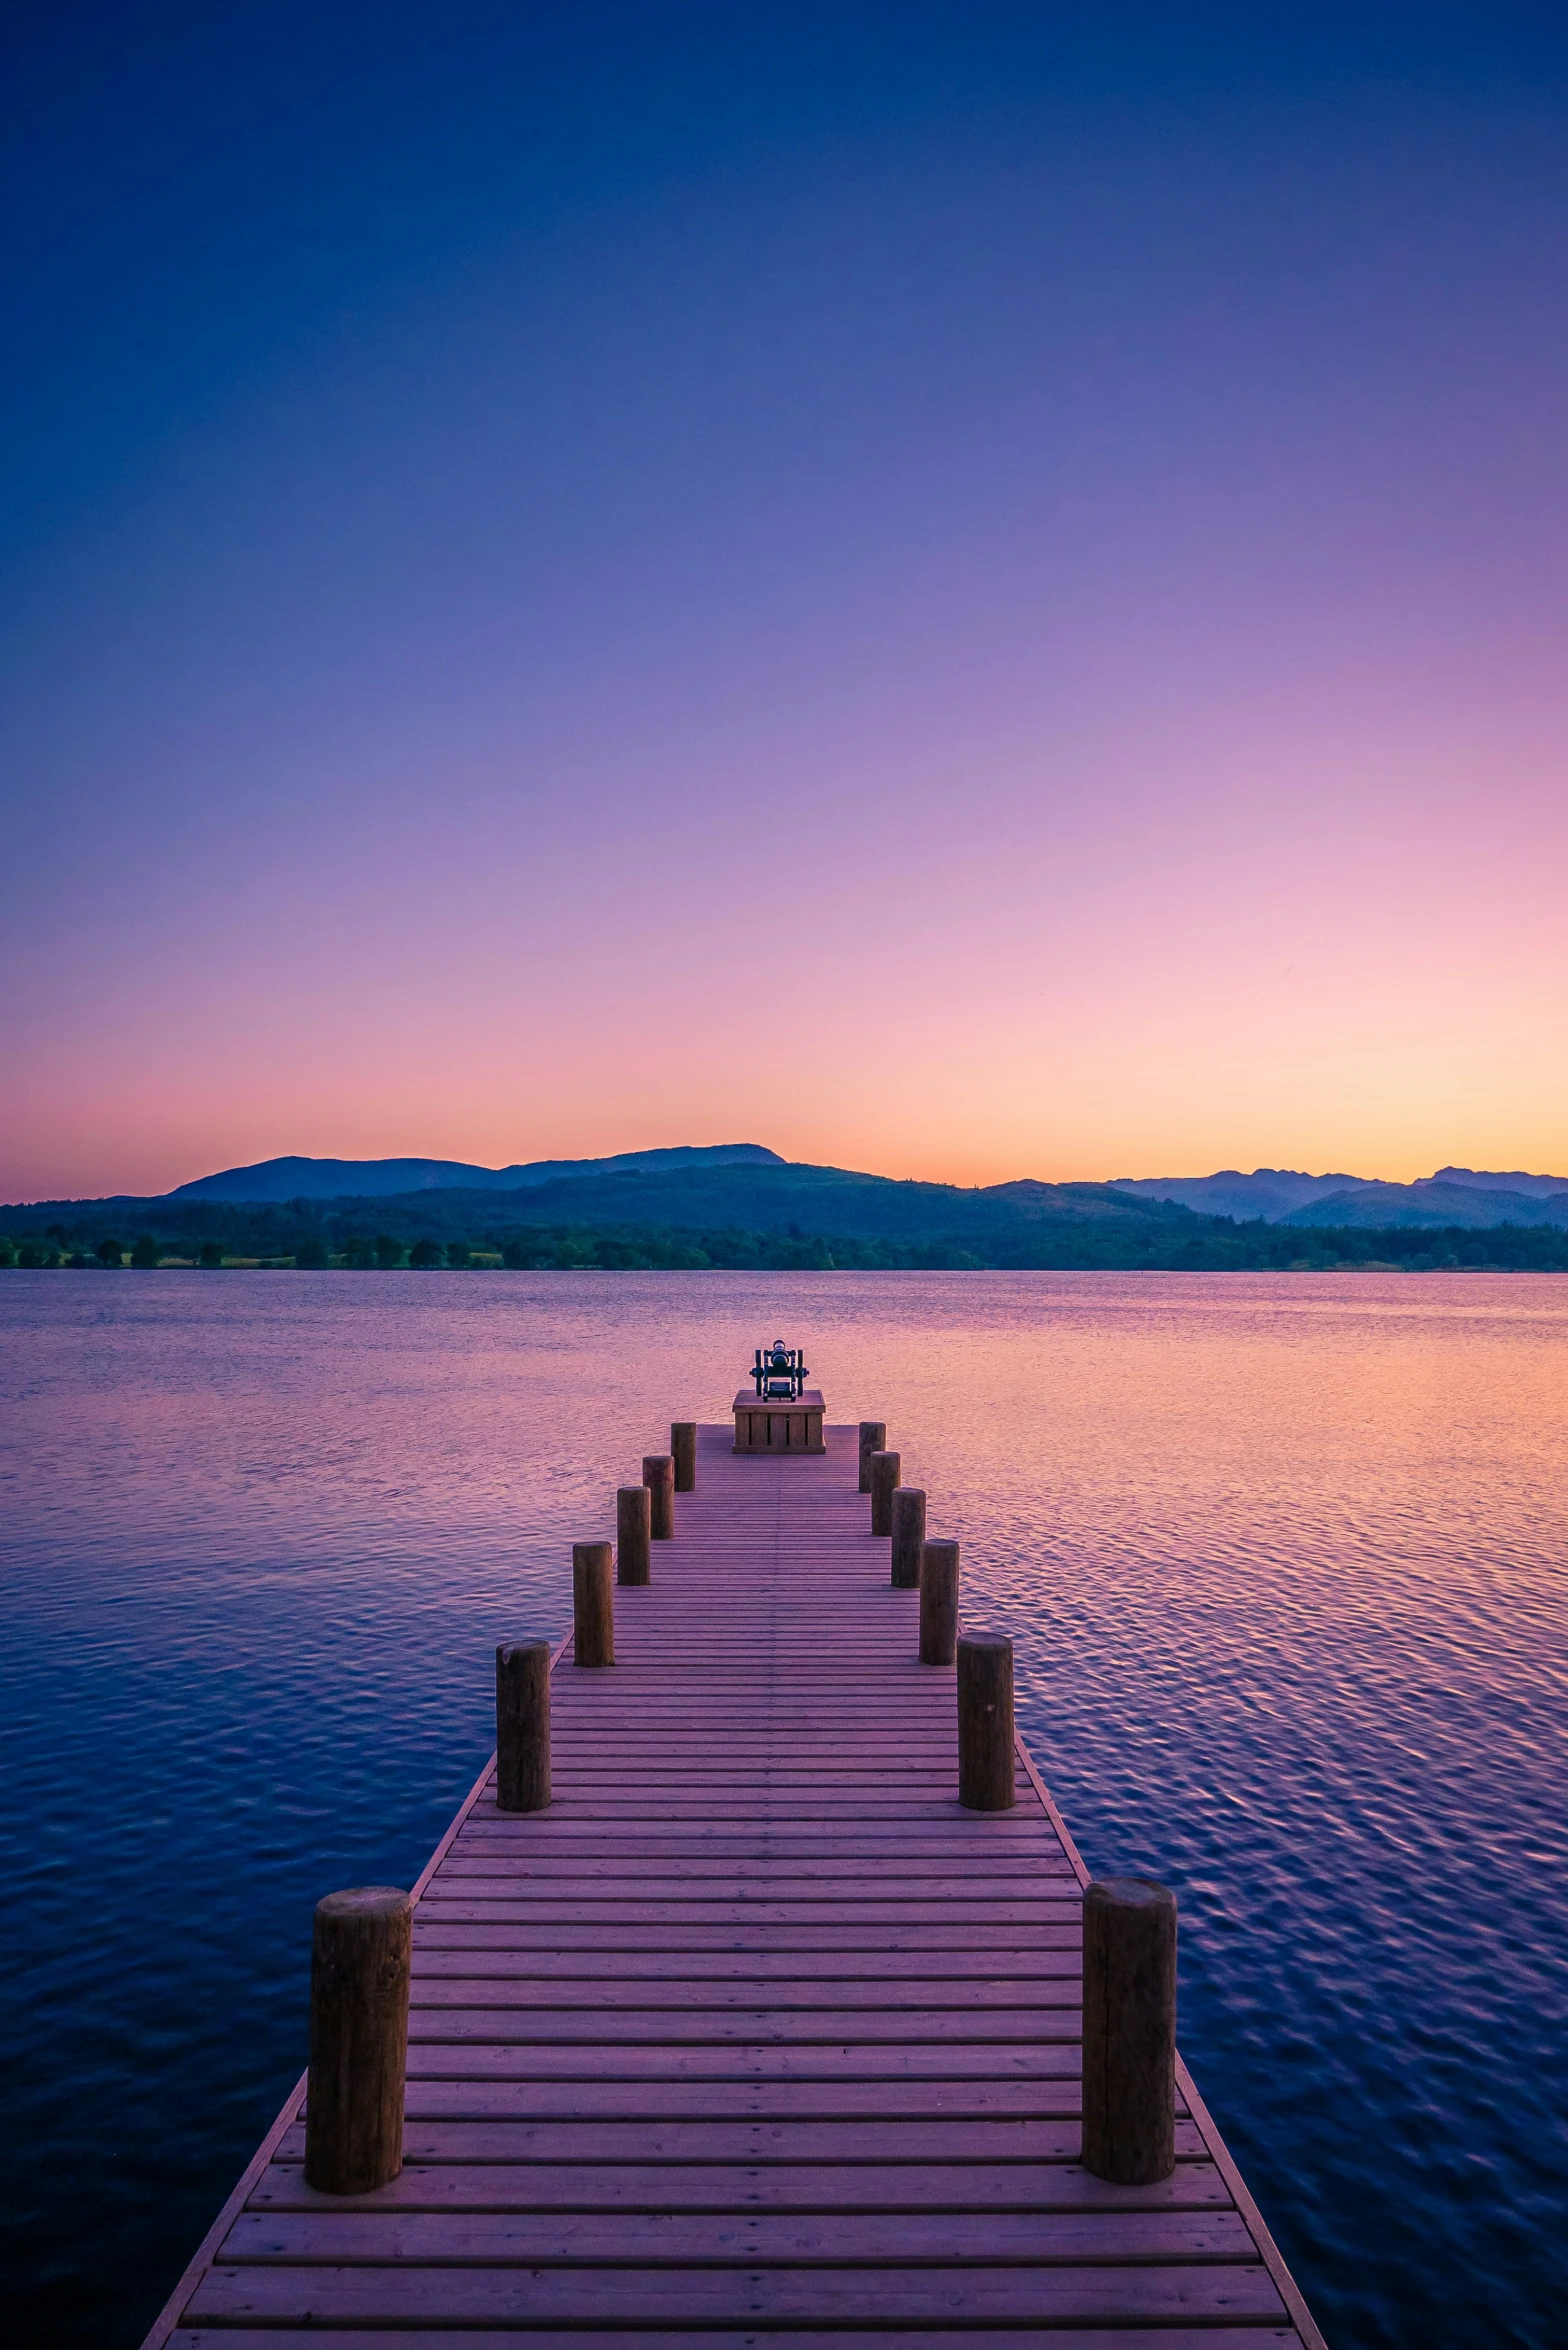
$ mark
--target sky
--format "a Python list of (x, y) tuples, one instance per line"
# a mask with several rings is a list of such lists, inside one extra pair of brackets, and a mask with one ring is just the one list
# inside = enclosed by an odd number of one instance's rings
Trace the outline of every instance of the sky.
[(750, 1139), (795, 1158), (967, 1183), (1291, 1166), (1407, 1178), (1442, 1164), (1568, 1171), (1568, 19), (1557, 7), (794, 5), (179, 5), (12, 4), (0, 11), (0, 1094), (0, 1199), (142, 1193), (275, 1153), (510, 1161)]

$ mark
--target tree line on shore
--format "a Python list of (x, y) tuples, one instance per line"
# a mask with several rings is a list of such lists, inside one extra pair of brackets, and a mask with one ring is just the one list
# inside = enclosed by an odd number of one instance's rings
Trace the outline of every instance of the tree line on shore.
[(487, 1226), (474, 1237), (375, 1230), (300, 1202), (281, 1208), (244, 1209), (200, 1202), (204, 1212), (144, 1221), (140, 1231), (57, 1215), (44, 1229), (0, 1236), (0, 1268), (116, 1271), (171, 1267), (212, 1270), (258, 1267), (303, 1270), (1028, 1270), (1313, 1271), (1383, 1267), (1404, 1270), (1568, 1270), (1568, 1232), (1554, 1227), (1331, 1229), (1306, 1230), (1194, 1216), (1160, 1228), (1128, 1220), (1086, 1225), (1070, 1218), (983, 1244), (936, 1235), (915, 1241), (804, 1233), (797, 1225), (781, 1231), (622, 1225)]

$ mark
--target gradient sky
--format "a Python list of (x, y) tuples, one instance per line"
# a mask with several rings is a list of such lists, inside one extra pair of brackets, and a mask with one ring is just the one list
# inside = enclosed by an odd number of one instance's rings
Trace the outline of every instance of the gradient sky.
[(853, 6), (179, 5), (11, 7), (1, 20), (0, 951), (5, 1076), (0, 1198), (149, 1190), (275, 1152), (509, 1160), (746, 1138), (796, 1157), (971, 1182), (1295, 1165), (1406, 1178), (1444, 1162), (1568, 1171), (1568, 19), (1560, 7)]

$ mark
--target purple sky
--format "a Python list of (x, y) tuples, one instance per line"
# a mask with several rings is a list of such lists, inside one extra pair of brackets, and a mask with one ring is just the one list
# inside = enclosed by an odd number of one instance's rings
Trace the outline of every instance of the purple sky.
[(6, 366), (0, 483), (0, 965), (7, 1065), (0, 1198), (150, 1189), (273, 1152), (514, 1159), (739, 1138), (842, 1164), (971, 1181), (1291, 1164), (1407, 1177), (1442, 1162), (1568, 1168), (1564, 419), (1568, 414), (1568, 24), (1557, 10), (360, 7), (33, 10), (0, 32)]

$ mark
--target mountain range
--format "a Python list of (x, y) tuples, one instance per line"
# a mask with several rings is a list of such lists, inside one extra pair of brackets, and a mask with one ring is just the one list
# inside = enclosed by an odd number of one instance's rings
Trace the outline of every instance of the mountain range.
[(1027, 1180), (977, 1188), (903, 1179), (787, 1160), (760, 1145), (736, 1144), (632, 1153), (599, 1160), (534, 1162), (498, 1171), (433, 1160), (327, 1161), (287, 1158), (204, 1177), (167, 1196), (169, 1206), (392, 1202), (444, 1229), (453, 1219), (506, 1213), (534, 1224), (631, 1224), (680, 1227), (734, 1227), (911, 1242), (939, 1233), (959, 1246), (1046, 1223), (1186, 1221), (1185, 1211), (1164, 1201), (1127, 1198), (1103, 1184), (1052, 1184)]
[(1201, 1177), (1113, 1179), (1110, 1188), (1134, 1197), (1186, 1206), (1199, 1214), (1297, 1227), (1352, 1229), (1438, 1228), (1491, 1229), (1503, 1224), (1568, 1226), (1568, 1176), (1492, 1172), (1445, 1165), (1432, 1176), (1401, 1184), (1344, 1174), (1313, 1175), (1292, 1170), (1258, 1168), (1249, 1175), (1232, 1169)]
[(1265, 1168), (1198, 1176), (1055, 1184), (1026, 1179), (979, 1188), (906, 1180), (787, 1160), (760, 1144), (735, 1144), (629, 1152), (599, 1159), (534, 1161), (498, 1168), (427, 1158), (356, 1160), (282, 1157), (206, 1175), (157, 1198), (35, 1203), (4, 1211), (15, 1231), (85, 1232), (88, 1224), (195, 1234), (262, 1218), (325, 1219), (344, 1232), (383, 1229), (411, 1240), (487, 1229), (637, 1226), (864, 1241), (908, 1250), (929, 1244), (999, 1264), (1079, 1235), (1084, 1245), (1142, 1248), (1181, 1248), (1181, 1232), (1221, 1234), (1267, 1227), (1319, 1232), (1486, 1231), (1505, 1226), (1568, 1229), (1568, 1178), (1445, 1167), (1413, 1183)]
[[(1048, 1185), (1027, 1181), (973, 1188), (914, 1183), (789, 1161), (762, 1145), (741, 1144), (684, 1146), (580, 1160), (541, 1160), (496, 1168), (421, 1157), (361, 1161), (290, 1156), (221, 1171), (179, 1186), (169, 1198), (242, 1203), (406, 1197), (428, 1191), (539, 1192), (531, 1211), (571, 1215), (573, 1201), (555, 1188), (594, 1179), (594, 1212), (684, 1222), (730, 1218), (764, 1226), (807, 1217), (816, 1229), (829, 1229), (848, 1211), (847, 1229), (867, 1230), (868, 1186), (876, 1197), (870, 1228), (891, 1234), (925, 1226), (943, 1193), (967, 1223), (983, 1201), (1012, 1214), (1092, 1212), (1091, 1193), (1183, 1207), (1201, 1215), (1314, 1229), (1490, 1229), (1506, 1223), (1568, 1227), (1568, 1176), (1491, 1172), (1448, 1166), (1406, 1185), (1341, 1173), (1317, 1175), (1283, 1169), (1227, 1170), (1199, 1177), (1118, 1178), (1105, 1185)], [(903, 1191), (907, 1214), (886, 1194)]]
[(168, 1197), (252, 1203), (323, 1199), (405, 1196), (428, 1190), (512, 1191), (539, 1187), (556, 1180), (626, 1172), (678, 1173), (700, 1165), (785, 1164), (778, 1154), (758, 1145), (680, 1146), (585, 1160), (543, 1160), (496, 1168), (420, 1157), (360, 1161), (289, 1156), (217, 1172), (177, 1187)]

